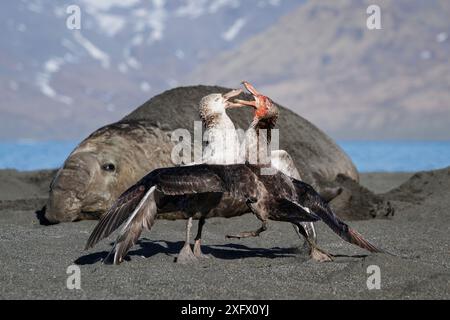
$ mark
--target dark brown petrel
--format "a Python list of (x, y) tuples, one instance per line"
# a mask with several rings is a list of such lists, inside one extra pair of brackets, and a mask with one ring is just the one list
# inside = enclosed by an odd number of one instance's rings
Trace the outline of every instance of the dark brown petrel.
[[(261, 166), (247, 164), (225, 165), (217, 165), (201, 164), (191, 166), (173, 167), (157, 169), (151, 172), (121, 195), (110, 210), (102, 217), (87, 241), (86, 249), (93, 247), (97, 242), (106, 237), (123, 224), (111, 253), (114, 253), (114, 263), (119, 264), (132, 246), (136, 243), (143, 229), (150, 229), (154, 223), (157, 214), (161, 208), (160, 204), (169, 201), (172, 206), (185, 213), (187, 218), (197, 213), (205, 216), (219, 204), (222, 197), (228, 197), (246, 204), (249, 210), (257, 216), (263, 223), (262, 228), (266, 228), (268, 220), (284, 221), (299, 225), (303, 222), (311, 222), (321, 220), (346, 241), (372, 252), (382, 252), (364, 238), (334, 214), (330, 207), (310, 185), (290, 177), (278, 171), (273, 175), (261, 175)], [(188, 236), (185, 245), (179, 254), (184, 255), (185, 248), (190, 245)]]
[[(279, 109), (270, 98), (262, 94), (252, 85), (247, 81), (241, 82), (247, 90), (252, 94), (254, 100), (250, 101), (235, 99), (235, 104), (250, 106), (255, 109), (253, 121), (246, 133), (246, 141), (247, 145), (246, 158), (251, 163), (256, 163), (251, 161), (252, 160), (262, 164), (269, 162), (272, 167), (297, 180), (301, 180), (301, 175), (297, 169), (293, 160), (287, 151), (283, 150), (270, 150), (270, 141), (272, 136), (272, 132), (278, 119), (279, 113)], [(305, 238), (310, 251), (310, 255), (313, 260), (323, 262), (332, 260), (331, 256), (317, 246), (317, 236), (313, 222), (302, 222), (299, 229), (298, 225), (293, 225), (295, 230), (300, 238)], [(329, 201), (341, 193), (341, 188), (329, 188), (322, 191), (321, 195), (326, 197), (326, 200)], [(261, 228), (256, 231), (242, 232), (236, 235), (227, 236), (231, 238), (237, 238), (257, 236), (266, 229)], [(266, 136), (259, 133), (266, 132)], [(267, 146), (261, 150), (260, 146)]]

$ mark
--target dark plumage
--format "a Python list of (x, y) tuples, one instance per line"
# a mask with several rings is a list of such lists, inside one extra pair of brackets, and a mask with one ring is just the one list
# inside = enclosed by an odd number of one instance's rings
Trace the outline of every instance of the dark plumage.
[(311, 186), (305, 183), (294, 179), (278, 171), (273, 175), (260, 175), (261, 167), (247, 164), (227, 165), (211, 165), (204, 164), (198, 165), (157, 169), (147, 175), (121, 195), (112, 208), (102, 217), (92, 233), (86, 245), (86, 249), (92, 247), (103, 238), (108, 236), (116, 229), (126, 221), (117, 238), (113, 251), (115, 250), (114, 263), (120, 263), (128, 251), (137, 241), (143, 229), (151, 229), (157, 213), (164, 211), (168, 201), (171, 209), (175, 208), (186, 213), (187, 218), (198, 212), (204, 217), (226, 198), (246, 204), (251, 211), (263, 222), (263, 230), (268, 220), (285, 221), (298, 225), (302, 222), (322, 220), (336, 233), (345, 240), (373, 252), (381, 252), (335, 215), (329, 206)]

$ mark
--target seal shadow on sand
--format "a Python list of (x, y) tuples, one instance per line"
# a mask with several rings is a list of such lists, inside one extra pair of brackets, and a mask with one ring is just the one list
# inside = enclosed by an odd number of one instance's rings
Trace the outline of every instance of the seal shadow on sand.
[[(202, 245), (202, 250), (204, 254), (218, 259), (229, 260), (249, 258), (265, 258), (270, 259), (279, 258), (296, 257), (303, 262), (310, 261), (308, 251), (301, 248), (294, 247), (282, 248), (278, 247), (268, 248), (260, 248), (250, 247), (242, 244), (234, 243), (219, 245)], [(138, 249), (129, 252), (125, 260), (130, 261), (134, 256), (149, 258), (155, 255), (162, 253), (168, 256), (173, 256), (176, 262), (176, 257), (184, 245), (183, 241), (171, 242), (173, 241), (157, 240), (151, 241), (145, 238), (137, 242)], [(108, 255), (109, 251), (102, 251), (82, 256), (73, 262), (78, 265), (88, 265), (103, 261)], [(336, 258), (364, 258), (368, 255), (348, 255), (338, 254), (332, 256)], [(105, 261), (106, 265), (111, 261)]]
[(53, 222), (53, 223), (48, 220), (45, 216), (46, 210), (46, 205), (44, 205), (41, 209), (37, 209), (35, 212), (36, 218), (39, 222), (39, 224), (44, 226), (48, 226), (56, 224), (56, 223)]

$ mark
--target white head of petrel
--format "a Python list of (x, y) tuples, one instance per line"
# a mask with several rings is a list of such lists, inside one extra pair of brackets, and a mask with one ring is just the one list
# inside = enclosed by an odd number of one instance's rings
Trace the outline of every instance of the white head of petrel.
[(230, 101), (230, 99), (235, 97), (242, 93), (242, 89), (236, 89), (224, 94), (216, 93), (208, 95), (202, 98), (199, 104), (199, 114), (206, 128), (210, 128), (225, 127), (234, 129), (234, 125), (227, 115), (226, 113), (226, 109), (244, 106), (241, 104), (235, 103)]
[(212, 164), (231, 164), (243, 162), (243, 159), (240, 154), (240, 144), (238, 134), (232, 121), (227, 115), (226, 110), (235, 107), (244, 107), (241, 104), (230, 102), (230, 99), (242, 93), (242, 90), (236, 89), (224, 94), (217, 93), (208, 95), (202, 98), (199, 104), (199, 113), (206, 131), (203, 137), (204, 145), (203, 149), (202, 162)]

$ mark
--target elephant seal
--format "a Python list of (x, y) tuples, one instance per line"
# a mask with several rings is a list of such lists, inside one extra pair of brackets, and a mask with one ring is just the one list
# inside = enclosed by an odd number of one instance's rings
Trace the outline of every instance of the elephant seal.
[[(119, 195), (150, 171), (156, 168), (172, 166), (171, 153), (174, 145), (170, 138), (172, 131), (181, 128), (188, 129), (193, 136), (194, 121), (199, 121), (198, 104), (202, 97), (214, 93), (224, 93), (232, 90), (224, 87), (199, 85), (172, 89), (152, 98), (118, 122), (100, 128), (85, 139), (73, 150), (55, 176), (50, 187), (49, 199), (44, 210), (46, 219), (52, 223), (91, 219), (97, 219), (109, 209)], [(345, 184), (345, 200), (338, 196), (331, 204), (336, 213), (347, 218), (367, 218), (391, 212), (392, 208), (380, 198), (358, 184), (359, 175), (352, 161), (334, 141), (310, 122), (291, 111), (277, 104), (280, 109), (280, 115), (277, 126), (280, 130), (280, 148), (286, 150), (294, 159), (304, 181), (320, 191), (322, 187), (338, 187)], [(229, 114), (237, 128), (247, 128), (252, 118), (251, 110), (230, 110)], [(177, 218), (175, 214), (163, 214), (163, 218), (172, 219)], [(242, 93), (238, 98), (251, 99), (250, 95)]]
[(45, 211), (45, 216), (49, 222), (61, 222), (88, 219), (98, 219), (111, 205), (114, 200), (125, 190), (132, 185), (150, 170), (171, 165), (170, 156), (172, 145), (170, 138), (165, 131), (145, 121), (129, 121), (125, 120), (101, 128), (93, 133), (79, 144), (71, 153), (57, 172), (50, 186), (50, 192)]

